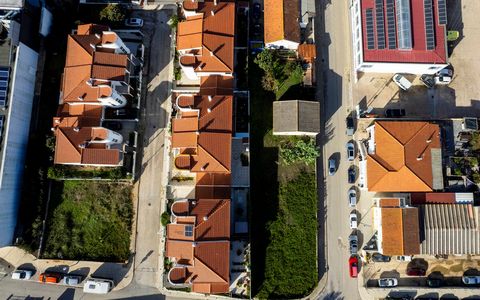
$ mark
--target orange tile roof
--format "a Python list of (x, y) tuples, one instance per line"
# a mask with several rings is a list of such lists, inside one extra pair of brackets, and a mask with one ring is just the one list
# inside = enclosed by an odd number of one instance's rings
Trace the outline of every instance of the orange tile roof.
[[(233, 72), (234, 64), (233, 58), (234, 54), (235, 13), (235, 2), (220, 2), (216, 5), (212, 2), (204, 2), (199, 4), (198, 16), (188, 17), (186, 20), (179, 23), (177, 33), (177, 50), (187, 52), (193, 49), (198, 49), (193, 52), (195, 59), (192, 63), (196, 72)], [(185, 63), (181, 56), (180, 61)]]
[(368, 189), (372, 191), (395, 192), (405, 191), (411, 192), (432, 191), (433, 185), (433, 179), (431, 149), (441, 149), (440, 136), (440, 129), (438, 125), (426, 122), (379, 121), (375, 123), (375, 135), (376, 153), (368, 155), (367, 164), (367, 177)]
[(234, 78), (231, 76), (225, 76), (213, 75), (211, 76), (205, 76), (201, 77), (200, 90), (199, 95), (233, 95), (233, 88)]
[(300, 42), (300, 27), (299, 23), (300, 9), (300, 5), (298, 0), (264, 0), (264, 39), (265, 43), (272, 43), (281, 40), (287, 40), (295, 42)]
[(176, 118), (172, 120), (172, 130), (175, 132), (187, 132), (198, 131), (198, 120), (199, 119), (190, 117), (191, 118)]
[(382, 230), (382, 242), (383, 254), (390, 256), (391, 255), (403, 255), (403, 231), (402, 212), (402, 208), (381, 208)]
[(316, 58), (316, 48), (315, 44), (300, 44), (298, 47), (297, 52), (298, 50), (298, 55), (303, 59), (308, 60), (312, 60)]
[(231, 174), (227, 173), (206, 173), (208, 172), (203, 173), (199, 172), (201, 173), (197, 173), (196, 180), (196, 185), (203, 185), (230, 186), (231, 182)]

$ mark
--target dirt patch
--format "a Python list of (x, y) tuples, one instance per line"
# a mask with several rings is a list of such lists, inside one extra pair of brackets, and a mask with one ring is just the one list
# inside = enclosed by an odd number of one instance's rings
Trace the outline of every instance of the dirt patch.
[(455, 272), (455, 273), (459, 272), (463, 272), (464, 268), (464, 264), (462, 263), (458, 263), (460, 264), (454, 265), (449, 268), (451, 272)]

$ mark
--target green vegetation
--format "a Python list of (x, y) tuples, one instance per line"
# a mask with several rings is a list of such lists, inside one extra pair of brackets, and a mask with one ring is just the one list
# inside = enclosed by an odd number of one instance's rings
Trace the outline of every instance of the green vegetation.
[(266, 259), (265, 280), (257, 297), (262, 298), (295, 298), (307, 295), (317, 283), (316, 242), (316, 213), (317, 197), (314, 173), (303, 173), (293, 180), (284, 184), (280, 185), (279, 198), (279, 207), (276, 219), (269, 225), (270, 239), (270, 244), (267, 248)]
[(125, 15), (120, 6), (121, 5), (113, 4), (108, 4), (106, 7), (101, 10), (99, 16), (101, 21), (106, 20), (112, 22), (120, 22), (124, 20), (125, 16)]
[(176, 30), (177, 27), (179, 22), (179, 19), (177, 14), (173, 14), (175, 15), (172, 15), (168, 22), (168, 24), (172, 30)]
[(82, 179), (80, 178), (90, 179), (94, 178), (101, 179), (120, 180), (118, 179), (131, 179), (131, 174), (128, 174), (124, 167), (108, 168), (83, 167), (60, 165), (52, 165), (48, 170), (48, 178), (53, 179)]
[(303, 71), (300, 62), (294, 59), (286, 59), (280, 56), (278, 52), (275, 50), (266, 49), (257, 55), (254, 61), (264, 72), (262, 79), (262, 86), (264, 90), (274, 92), (277, 100), (279, 100), (291, 87), (301, 83), (303, 78)]
[(125, 261), (129, 258), (130, 237), (133, 209), (131, 197), (131, 186), (126, 184), (97, 182), (93, 181), (67, 181), (54, 183), (47, 226), (45, 250), (43, 254), (43, 258), (53, 258), (79, 260), (112, 261)]
[(290, 165), (297, 162), (303, 162), (308, 165), (314, 165), (317, 158), (320, 154), (318, 147), (317, 147), (313, 138), (308, 137), (306, 138), (300, 138), (295, 141), (291, 141), (287, 140), (286, 142), (280, 144), (280, 156), (283, 160), (285, 164)]
[(180, 66), (176, 66), (174, 69), (174, 79), (177, 80), (181, 80), (182, 77), (181, 68)]
[[(305, 155), (288, 150), (281, 155), (282, 148), (305, 147), (299, 145), (302, 138), (292, 136), (282, 137), (272, 135), (272, 104), (275, 99), (275, 94), (262, 88), (262, 71), (257, 64), (249, 63), (249, 84), (251, 95), (251, 173), (263, 175), (251, 177), (251, 219), (252, 229), (251, 233), (252, 297), (275, 299), (296, 298), (304, 296), (312, 290), (317, 282), (316, 231), (317, 191), (316, 193), (315, 169), (309, 154)], [(308, 149), (315, 148), (308, 146), (310, 142), (305, 139)]]
[(161, 223), (164, 227), (165, 226), (170, 223), (170, 217), (171, 217), (169, 212), (167, 211), (166, 211), (162, 213), (161, 218)]

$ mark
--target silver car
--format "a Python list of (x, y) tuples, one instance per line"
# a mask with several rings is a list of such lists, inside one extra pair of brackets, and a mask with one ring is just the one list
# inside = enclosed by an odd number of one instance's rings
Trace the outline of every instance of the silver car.
[(63, 278), (62, 283), (67, 285), (74, 286), (78, 285), (82, 280), (81, 276), (73, 275), (67, 275)]
[(355, 146), (353, 142), (348, 142), (346, 146), (347, 150), (347, 157), (348, 161), (353, 161), (355, 158)]
[(394, 287), (398, 285), (398, 280), (395, 278), (381, 278), (383, 279), (379, 279), (378, 282), (379, 287)]
[(328, 161), (328, 165), (329, 175), (331, 176), (335, 174), (336, 170), (336, 162), (334, 158), (330, 158)]
[(352, 208), (356, 206), (357, 202), (357, 193), (355, 188), (353, 187), (351, 188), (350, 188), (348, 192), (349, 206), (352, 207)]

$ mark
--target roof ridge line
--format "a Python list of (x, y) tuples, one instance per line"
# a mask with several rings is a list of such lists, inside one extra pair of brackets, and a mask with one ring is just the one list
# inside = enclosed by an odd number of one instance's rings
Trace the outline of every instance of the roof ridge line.
[[(226, 205), (226, 201), (223, 200), (225, 199), (220, 199), (220, 205), (214, 207), (214, 209), (210, 214), (208, 218), (209, 219), (215, 215), (218, 211)], [(197, 228), (206, 223), (208, 222), (204, 221), (194, 227)], [(217, 200), (215, 199), (203, 199), (206, 200)]]
[(222, 163), (207, 150), (204, 148), (206, 147), (204, 147), (199, 144), (196, 146), (201, 148), (212, 158), (220, 165), (224, 168), (225, 171), (230, 172), (230, 170), (228, 170), (226, 166)]
[[(203, 39), (202, 41), (202, 46), (209, 50), (210, 52), (214, 53), (213, 57), (214, 57), (228, 69), (233, 72), (233, 70), (222, 60), (211, 50), (203, 43)], [(202, 55), (203, 57), (203, 52)]]

